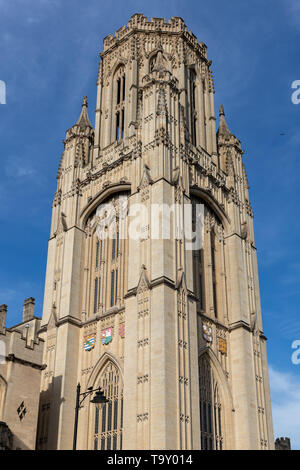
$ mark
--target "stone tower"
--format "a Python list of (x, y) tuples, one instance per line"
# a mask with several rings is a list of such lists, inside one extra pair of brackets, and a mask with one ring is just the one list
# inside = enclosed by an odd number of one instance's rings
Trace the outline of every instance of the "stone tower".
[[(127, 25), (105, 38), (98, 74), (95, 125), (93, 129), (88, 116), (85, 96), (79, 120), (67, 131), (57, 177), (57, 190), (53, 202), (41, 333), (45, 341), (44, 361), (48, 367), (43, 371), (37, 444), (37, 449), (68, 449), (72, 448), (76, 386), (79, 381), (83, 391), (101, 386), (109, 402), (99, 410), (86, 398), (79, 413), (78, 449), (270, 449), (274, 447), (265, 338), (262, 327), (256, 254), (253, 230), (253, 218), (240, 142), (229, 130), (221, 106), (219, 129), (216, 133), (213, 80), (205, 45), (190, 32), (181, 18), (173, 17), (167, 22), (160, 18), (147, 19), (143, 14), (134, 14)], [(202, 223), (200, 246), (191, 244), (184, 230), (179, 229), (192, 213), (192, 229), (197, 225), (199, 206)], [(174, 221), (167, 236), (155, 236), (158, 222)]]

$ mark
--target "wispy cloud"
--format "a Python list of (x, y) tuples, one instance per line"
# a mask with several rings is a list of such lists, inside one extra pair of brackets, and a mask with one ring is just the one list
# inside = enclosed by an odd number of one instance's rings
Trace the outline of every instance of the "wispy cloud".
[(291, 437), (292, 449), (300, 449), (300, 364), (297, 369), (298, 374), (287, 373), (278, 370), (271, 366), (269, 368), (272, 403), (274, 430), (275, 437)]
[(25, 177), (35, 177), (37, 172), (33, 167), (28, 164), (26, 166), (26, 162), (22, 162), (20, 158), (10, 158), (10, 159), (9, 163), (5, 166), (5, 172), (8, 177), (20, 178)]
[(284, 5), (287, 7), (287, 11), (291, 20), (292, 20), (293, 24), (298, 24), (300, 27), (300, 4), (298, 0), (283, 0)]
[(16, 294), (16, 290), (9, 288), (4, 288), (0, 290), (0, 303), (6, 303), (13, 299), (14, 298)]

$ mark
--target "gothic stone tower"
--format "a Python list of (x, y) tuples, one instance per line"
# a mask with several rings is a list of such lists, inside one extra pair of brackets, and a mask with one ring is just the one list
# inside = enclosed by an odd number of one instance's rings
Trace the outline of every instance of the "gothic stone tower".
[[(215, 125), (213, 80), (205, 45), (190, 32), (181, 18), (173, 17), (167, 22), (160, 18), (147, 19), (141, 14), (135, 14), (127, 25), (105, 38), (98, 74), (95, 128), (89, 122), (86, 97), (78, 121), (67, 131), (57, 177), (57, 189), (53, 203), (41, 334), (45, 341), (44, 361), (48, 367), (43, 371), (37, 445), (38, 449), (70, 449), (72, 445), (76, 386), (79, 381), (83, 389), (101, 386), (110, 401), (99, 411), (87, 398), (79, 412), (78, 449), (269, 449), (274, 448), (265, 338), (262, 328), (257, 264), (253, 230), (253, 219), (240, 141), (229, 131), (222, 106), (218, 133)], [(187, 249), (186, 237), (176, 237), (173, 228), (169, 237), (152, 237), (152, 229), (159, 216), (153, 215), (152, 207), (161, 204), (167, 207), (180, 205), (175, 215), (163, 213), (168, 220), (173, 217), (182, 218), (188, 207), (204, 207), (203, 243), (196, 249)], [(116, 217), (112, 236), (103, 239), (97, 235), (97, 227), (107, 212), (100, 214), (98, 210), (104, 203), (115, 209)], [(138, 205), (144, 206), (144, 223), (139, 224), (140, 238), (130, 236), (129, 227)], [(104, 230), (109, 232), (111, 225), (104, 222)]]

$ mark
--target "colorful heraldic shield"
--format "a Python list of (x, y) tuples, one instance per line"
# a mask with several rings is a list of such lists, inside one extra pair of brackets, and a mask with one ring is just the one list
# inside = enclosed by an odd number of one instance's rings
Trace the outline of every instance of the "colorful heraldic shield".
[(124, 323), (120, 324), (120, 326), (119, 333), (121, 338), (124, 338), (125, 336), (125, 323)]
[(205, 324), (203, 324), (203, 337), (206, 341), (211, 343), (213, 340), (212, 328), (209, 326)]
[(92, 350), (95, 346), (95, 335), (89, 335), (84, 338), (84, 350), (88, 351)]
[(226, 339), (219, 337), (218, 340), (218, 349), (221, 353), (222, 354), (227, 354), (227, 343)]
[(102, 331), (102, 344), (105, 344), (103, 345), (110, 343), (112, 340), (112, 327), (110, 327), (103, 330)]

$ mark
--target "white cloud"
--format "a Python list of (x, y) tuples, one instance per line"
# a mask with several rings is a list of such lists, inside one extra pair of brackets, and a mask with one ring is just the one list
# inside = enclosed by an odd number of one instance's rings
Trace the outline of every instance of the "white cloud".
[(0, 290), (0, 303), (6, 303), (10, 300), (14, 298), (16, 294), (16, 290), (9, 288), (5, 288)]
[(294, 27), (299, 28), (300, 26), (300, 5), (299, 0), (282, 0), (284, 5), (285, 8), (286, 6), (287, 11), (287, 15), (290, 22)]
[(274, 434), (275, 438), (280, 437), (290, 437), (291, 441), (292, 449), (300, 449), (300, 365), (295, 367), (295, 371), (298, 372), (298, 375), (287, 372), (283, 372), (270, 366), (269, 368), (272, 403), (274, 430)]
[(22, 162), (20, 158), (10, 158), (8, 163), (5, 168), (5, 173), (6, 171), (7, 176), (12, 177), (19, 178), (28, 177), (32, 177), (36, 175), (36, 170), (28, 165), (24, 164), (24, 162)]

